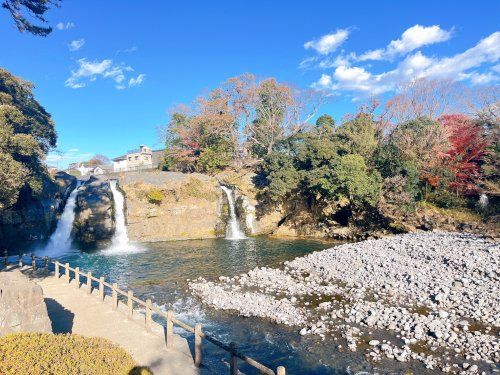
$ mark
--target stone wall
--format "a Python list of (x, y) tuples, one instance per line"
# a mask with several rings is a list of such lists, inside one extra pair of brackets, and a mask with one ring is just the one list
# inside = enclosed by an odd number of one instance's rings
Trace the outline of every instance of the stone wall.
[(11, 270), (13, 271), (0, 272), (0, 336), (11, 333), (24, 332), (52, 332), (51, 327), (51, 322), (48, 315), (46, 305), (44, 301), (43, 292), (41, 287), (29, 279), (18, 270)]

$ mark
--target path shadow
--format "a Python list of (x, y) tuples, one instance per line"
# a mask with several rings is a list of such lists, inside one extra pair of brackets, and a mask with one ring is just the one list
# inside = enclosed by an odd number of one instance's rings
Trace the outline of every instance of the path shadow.
[(60, 304), (55, 300), (51, 298), (43, 298), (46, 304), (49, 317), (51, 321), (52, 329), (53, 333), (71, 333), (73, 325), (74, 315), (72, 312), (66, 309)]

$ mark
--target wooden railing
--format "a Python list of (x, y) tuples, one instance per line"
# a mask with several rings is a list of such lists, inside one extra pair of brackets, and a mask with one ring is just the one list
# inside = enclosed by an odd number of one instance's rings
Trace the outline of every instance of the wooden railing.
[[(202, 346), (204, 339), (224, 350), (230, 354), (230, 375), (238, 375), (238, 358), (264, 374), (273, 375), (286, 375), (285, 367), (281, 366), (277, 367), (276, 372), (270, 368), (265, 366), (254, 359), (243, 354), (238, 351), (236, 345), (233, 341), (228, 345), (220, 341), (202, 330), (202, 326), (199, 322), (193, 327), (177, 318), (172, 310), (165, 312), (153, 305), (150, 299), (143, 301), (135, 296), (132, 290), (125, 291), (119, 288), (116, 283), (110, 283), (105, 281), (104, 277), (94, 277), (91, 272), (83, 272), (77, 267), (73, 268), (67, 263), (62, 264), (57, 260), (52, 260), (48, 257), (40, 258), (31, 255), (30, 260), (31, 266), (36, 270), (39, 264), (43, 262), (43, 267), (49, 270), (49, 265), (54, 264), (54, 276), (58, 279), (64, 276), (64, 281), (68, 284), (73, 280), (76, 290), (84, 286), (87, 294), (93, 294), (93, 282), (97, 283), (97, 296), (103, 303), (105, 299), (105, 288), (111, 289), (111, 302), (113, 311), (118, 309), (119, 295), (123, 296), (126, 302), (127, 316), (132, 321), (134, 314), (134, 303), (144, 308), (145, 312), (145, 327), (148, 332), (152, 332), (152, 317), (153, 313), (165, 319), (167, 323), (163, 327), (167, 350), (173, 349), (174, 329), (175, 324), (186, 331), (194, 334), (194, 363), (196, 367), (200, 367), (202, 362)], [(19, 266), (23, 267), (23, 259), (26, 255), (19, 255)], [(4, 265), (8, 266), (8, 256), (5, 252), (4, 261)], [(82, 282), (81, 276), (85, 277), (85, 283)], [(73, 278), (70, 277), (73, 272)]]

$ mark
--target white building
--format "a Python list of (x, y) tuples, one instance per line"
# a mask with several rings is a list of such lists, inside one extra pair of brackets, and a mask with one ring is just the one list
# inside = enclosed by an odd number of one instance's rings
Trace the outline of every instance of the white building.
[(116, 172), (132, 171), (137, 170), (150, 169), (154, 168), (153, 163), (153, 153), (151, 149), (145, 145), (141, 145), (139, 149), (130, 151), (126, 154), (113, 159), (113, 171)]

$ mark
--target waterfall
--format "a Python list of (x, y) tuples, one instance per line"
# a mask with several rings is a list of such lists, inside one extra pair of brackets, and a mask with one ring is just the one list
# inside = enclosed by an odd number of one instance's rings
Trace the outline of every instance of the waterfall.
[(135, 252), (142, 251), (141, 247), (136, 246), (129, 241), (125, 219), (124, 208), (125, 210), (125, 199), (122, 193), (117, 187), (117, 180), (110, 180), (110, 186), (113, 197), (115, 209), (115, 232), (112, 238), (111, 246), (105, 250), (105, 253), (110, 254), (132, 253)]
[(238, 220), (236, 214), (234, 199), (232, 190), (225, 186), (221, 185), (222, 190), (224, 191), (227, 197), (229, 205), (229, 209), (230, 217), (227, 228), (226, 233), (226, 238), (228, 239), (235, 240), (242, 239), (246, 238), (245, 234), (241, 231)]
[(486, 209), (489, 203), (489, 200), (487, 195), (483, 193), (480, 197), (479, 200), (479, 204), (482, 209)]
[(72, 191), (67, 199), (66, 204), (57, 224), (57, 226), (44, 249), (37, 254), (40, 256), (44, 256), (55, 257), (71, 250), (71, 233), (75, 216), (76, 197), (81, 183), (78, 180), (76, 188)]

